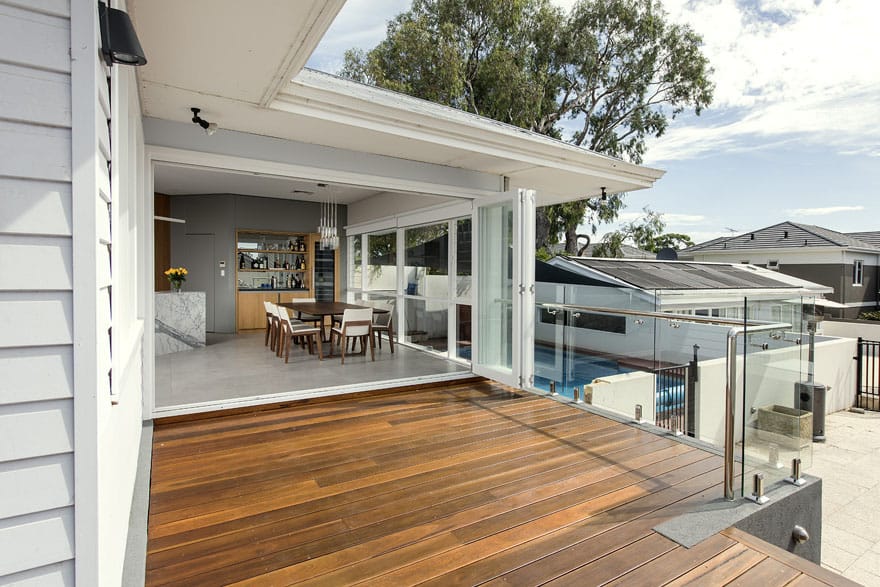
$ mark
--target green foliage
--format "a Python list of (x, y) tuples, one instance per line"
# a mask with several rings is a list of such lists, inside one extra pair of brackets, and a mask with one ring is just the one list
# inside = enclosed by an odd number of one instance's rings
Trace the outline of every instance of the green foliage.
[(537, 249), (535, 254), (535, 258), (540, 261), (547, 261), (553, 258), (555, 256), (546, 248), (542, 247)]
[[(347, 51), (341, 76), (413, 95), (558, 138), (562, 137), (562, 121), (577, 120), (579, 127), (569, 141), (592, 150), (641, 164), (648, 137), (661, 137), (670, 119), (689, 108), (698, 114), (711, 102), (713, 89), (710, 65), (700, 49), (701, 38), (688, 27), (669, 22), (659, 0), (578, 0), (567, 15), (546, 0), (414, 0), (411, 8), (388, 23), (386, 38), (370, 51)], [(622, 195), (614, 195), (604, 204), (595, 198), (545, 207), (538, 225), (538, 249), (556, 241), (564, 233), (567, 252), (574, 253), (577, 246), (577, 226), (586, 221), (595, 235), (597, 224), (612, 221), (622, 206)]]
[(608, 233), (603, 237), (603, 241), (594, 248), (593, 257), (604, 257), (619, 258), (623, 257), (622, 246), (627, 239), (640, 249), (655, 253), (664, 248), (672, 248), (677, 250), (694, 244), (691, 238), (687, 235), (679, 233), (663, 233), (666, 225), (662, 219), (662, 215), (644, 207), (644, 216), (622, 226), (619, 230)]
[(880, 321), (880, 311), (870, 311), (868, 312), (861, 312), (858, 319), (865, 320)]

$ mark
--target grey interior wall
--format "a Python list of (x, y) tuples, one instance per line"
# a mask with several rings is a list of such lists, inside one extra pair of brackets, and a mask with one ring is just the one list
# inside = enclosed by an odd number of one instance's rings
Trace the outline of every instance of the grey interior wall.
[[(237, 261), (235, 235), (237, 230), (259, 230), (301, 232), (308, 233), (315, 232), (320, 217), (320, 203), (236, 195), (199, 195), (195, 196), (171, 196), (171, 212), (173, 217), (186, 220), (186, 224), (173, 224), (171, 231), (171, 262), (173, 266), (186, 266), (190, 274), (213, 275), (214, 291), (214, 332), (231, 333), (235, 331), (235, 306), (237, 287), (235, 279), (235, 269)], [(213, 263), (207, 264), (193, 251), (188, 251), (186, 245), (187, 235), (214, 235)], [(344, 295), (345, 286), (346, 248), (343, 244), (340, 248), (340, 293)], [(345, 206), (339, 206), (338, 223), (340, 227), (347, 223), (347, 211)], [(221, 275), (220, 261), (225, 261), (225, 275)]]

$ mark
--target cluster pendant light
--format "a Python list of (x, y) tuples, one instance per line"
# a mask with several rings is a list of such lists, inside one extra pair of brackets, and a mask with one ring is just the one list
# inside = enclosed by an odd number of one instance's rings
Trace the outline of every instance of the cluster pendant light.
[[(338, 205), (334, 195), (332, 189), (325, 189), (326, 196), (321, 203), (321, 214), (318, 227), (319, 241), (319, 245), (322, 250), (334, 250), (338, 248), (339, 240), (337, 226), (337, 209)], [(318, 184), (318, 187), (327, 188), (327, 184)]]

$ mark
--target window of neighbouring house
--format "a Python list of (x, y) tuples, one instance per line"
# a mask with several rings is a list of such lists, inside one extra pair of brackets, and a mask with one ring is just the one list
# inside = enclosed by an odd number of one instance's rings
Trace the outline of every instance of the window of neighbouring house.
[(859, 286), (863, 285), (863, 260), (855, 260), (853, 263), (853, 286)]

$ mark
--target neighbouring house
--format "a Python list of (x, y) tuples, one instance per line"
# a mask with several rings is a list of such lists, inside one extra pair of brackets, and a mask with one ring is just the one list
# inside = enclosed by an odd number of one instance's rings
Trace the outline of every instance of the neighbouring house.
[[(303, 68), (345, 1), (110, 0), (114, 18), (101, 18), (103, 3), (90, 0), (0, 1), (0, 333), (0, 584), (110, 586), (122, 584), (127, 542), (134, 538), (128, 526), (145, 425), (155, 417), (362, 391), (363, 370), (344, 386), (325, 379), (305, 390), (266, 390), (266, 369), (237, 385), (222, 356), (200, 371), (172, 371), (159, 334), (159, 309), (164, 267), (186, 263), (207, 331), (230, 337), (266, 324), (262, 294), (280, 301), (280, 291), (295, 290), (304, 297), (323, 294), (351, 301), (391, 298), (402, 343), (411, 350), (518, 389), (533, 391), (536, 301), (534, 235), (536, 206), (650, 188), (664, 172), (601, 155), (554, 139), (446, 107)], [(188, 374), (190, 384), (214, 376), (235, 395), (190, 406), (156, 404), (157, 389)], [(130, 52), (107, 62), (126, 10), (148, 59), (146, 66), (132, 69)], [(321, 257), (315, 250), (329, 199), (337, 205), (339, 247)], [(286, 271), (293, 250), (299, 253), (296, 287), (277, 288), (274, 272)], [(334, 281), (318, 284), (314, 265), (330, 262)], [(424, 378), (397, 378), (395, 385), (421, 383)], [(263, 354), (263, 336), (249, 336)]]
[[(810, 308), (815, 299), (832, 291), (829, 287), (782, 275), (760, 267), (741, 264), (595, 258), (558, 256), (547, 263), (548, 268), (536, 270), (538, 302), (565, 303), (575, 299), (580, 304), (607, 309), (639, 309), (673, 315), (730, 320), (751, 320), (768, 323), (786, 323), (790, 332), (805, 332)], [(708, 324), (679, 324), (674, 335), (656, 339), (651, 322), (636, 324), (626, 318), (597, 311), (583, 310), (577, 318), (566, 326), (571, 327), (565, 343), (571, 348), (650, 369), (689, 361), (693, 355), (693, 345), (699, 345), (701, 359), (724, 357), (726, 328)], [(551, 347), (557, 344), (561, 314), (551, 314), (544, 310), (536, 320), (536, 344)], [(552, 366), (536, 360), (537, 372), (545, 378), (552, 372)]]
[(880, 232), (843, 233), (816, 226), (787, 221), (740, 235), (714, 239), (679, 251), (679, 259), (751, 264), (831, 287), (835, 290), (826, 297), (833, 303), (825, 305), (835, 317), (854, 318), (862, 312), (877, 308), (880, 304)]

